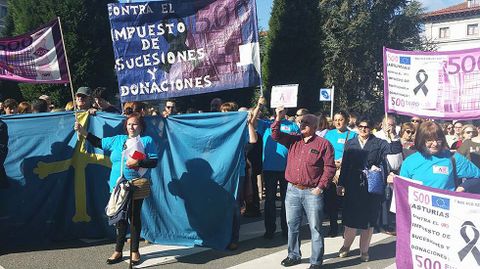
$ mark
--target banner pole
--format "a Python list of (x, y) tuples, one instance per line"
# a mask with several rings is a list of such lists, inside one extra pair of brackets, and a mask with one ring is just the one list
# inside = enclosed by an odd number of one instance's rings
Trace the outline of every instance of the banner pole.
[(65, 59), (67, 70), (69, 81), (72, 98), (72, 99), (74, 110), (75, 111), (77, 110), (77, 106), (76, 106), (74, 90), (73, 88), (71, 76), (69, 65), (65, 43), (60, 17), (57, 17), (57, 18), (59, 25), (62, 42), (63, 47), (64, 51)]
[(258, 24), (258, 18), (257, 5), (255, 0), (253, 2), (253, 4), (255, 12), (255, 28), (257, 33), (257, 37), (258, 45), (257, 47), (259, 68), (258, 73), (259, 71), (260, 85), (260, 97), (264, 97), (263, 92), (263, 87), (262, 72), (262, 68), (260, 50), (260, 34)]
[(334, 90), (335, 88), (333, 84), (332, 86), (331, 101), (331, 107), (330, 116), (331, 120), (333, 120), (333, 116), (334, 104)]

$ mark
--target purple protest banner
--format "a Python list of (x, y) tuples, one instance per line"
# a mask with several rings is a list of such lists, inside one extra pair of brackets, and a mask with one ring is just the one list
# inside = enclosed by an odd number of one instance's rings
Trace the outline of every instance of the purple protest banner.
[(480, 118), (480, 71), (480, 49), (472, 49), (466, 50), (437, 52), (401, 51), (384, 48), (384, 89), (385, 111), (391, 113), (437, 119), (450, 119), (463, 120)]
[(394, 184), (396, 211), (397, 238), (396, 245), (396, 267), (403, 269), (421, 268), (434, 269), (473, 268), (480, 268), (480, 246), (477, 242), (480, 237), (480, 195), (436, 189), (413, 183), (399, 177), (394, 177)]
[(51, 83), (60, 84), (69, 82), (63, 44), (58, 19), (56, 19), (32, 32), (14, 37), (0, 39), (0, 79), (12, 80), (25, 83)]
[(260, 69), (258, 31), (255, 0), (175, 0), (128, 3), (113, 3), (108, 6), (115, 60), (115, 67), (119, 85), (121, 102), (163, 99), (239, 88), (256, 87), (260, 84)]

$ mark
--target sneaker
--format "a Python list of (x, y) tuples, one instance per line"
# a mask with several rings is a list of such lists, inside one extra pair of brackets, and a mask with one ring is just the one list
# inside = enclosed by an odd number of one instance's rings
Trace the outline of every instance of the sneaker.
[(368, 252), (366, 253), (361, 253), (360, 258), (361, 261), (364, 262), (368, 262), (369, 260), (369, 256)]
[(339, 252), (338, 256), (342, 258), (344, 258), (348, 256), (349, 252), (349, 248), (348, 248), (344, 246), (342, 246), (342, 247), (339, 251)]

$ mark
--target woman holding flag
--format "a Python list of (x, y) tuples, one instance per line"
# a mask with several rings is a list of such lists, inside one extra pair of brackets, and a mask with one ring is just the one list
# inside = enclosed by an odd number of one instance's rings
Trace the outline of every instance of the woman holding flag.
[[(157, 154), (156, 147), (151, 136), (142, 136), (146, 126), (142, 116), (135, 112), (127, 116), (124, 126), (127, 135), (118, 135), (111, 137), (99, 138), (92, 134), (87, 132), (81, 124), (76, 121), (74, 129), (82, 136), (85, 137), (95, 147), (111, 152), (110, 157), (112, 164), (109, 183), (111, 193), (119, 181), (122, 176), (127, 180), (131, 180), (137, 178), (150, 178), (149, 174), (149, 170), (157, 165)], [(141, 228), (141, 220), (140, 216), (143, 199), (133, 199), (133, 208), (129, 208), (128, 213), (128, 217), (133, 224), (131, 227), (131, 260), (134, 265), (140, 263), (139, 243)], [(117, 233), (115, 250), (111, 257), (107, 260), (107, 264), (114, 264), (123, 261), (122, 253), (127, 231), (128, 223), (126, 219), (121, 219), (116, 224), (116, 229)], [(133, 155), (128, 153), (132, 141), (140, 143), (143, 147), (143, 153), (141, 147), (136, 147), (138, 148)], [(143, 155), (139, 158), (135, 156)]]

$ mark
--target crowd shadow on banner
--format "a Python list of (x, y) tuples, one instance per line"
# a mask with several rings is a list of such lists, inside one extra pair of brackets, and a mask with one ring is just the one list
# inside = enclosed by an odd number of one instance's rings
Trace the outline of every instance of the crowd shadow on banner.
[[(86, 246), (91, 245), (72, 240), (83, 238), (114, 238), (114, 230), (107, 225), (104, 213), (104, 208), (109, 195), (108, 181), (109, 168), (99, 165), (95, 162), (90, 162), (87, 169), (77, 167), (74, 161), (74, 154), (83, 154), (78, 152), (79, 143), (74, 149), (66, 142), (75, 139), (73, 131), (64, 141), (58, 141), (50, 144), (50, 154), (29, 157), (24, 159), (19, 167), (22, 177), (11, 181), (11, 187), (0, 201), (9, 203), (5, 208), (6, 218), (0, 219), (0, 228), (5, 232), (5, 236), (0, 236), (0, 245), (8, 245), (9, 249), (4, 251), (20, 251), (42, 249), (76, 247), (80, 244)], [(80, 189), (76, 189), (79, 181), (75, 179), (75, 173), (78, 168), (81, 172)], [(84, 216), (79, 220), (75, 220), (79, 216)], [(75, 158), (88, 158), (82, 156), (78, 156)]]
[(185, 208), (189, 223), (192, 228), (203, 242), (203, 246), (218, 246), (218, 242), (221, 242), (223, 237), (227, 234), (231, 235), (232, 227), (225, 227), (225, 220), (229, 218), (233, 220), (233, 207), (234, 197), (215, 181), (212, 179), (213, 171), (209, 163), (203, 159), (196, 158), (186, 161), (186, 167), (187, 171), (183, 173), (180, 179), (174, 179), (167, 185), (170, 193), (183, 199), (185, 204)]
[[(7, 216), (2, 216), (0, 227), (4, 233), (0, 238), (0, 245), (5, 246), (4, 241), (9, 242), (8, 245), (24, 245), (45, 243), (50, 240), (56, 240), (62, 225), (62, 216), (65, 212), (70, 194), (67, 190), (72, 186), (71, 182), (65, 179), (69, 175), (73, 176), (73, 171), (70, 167), (61, 173), (56, 174), (52, 177), (40, 179), (34, 172), (35, 167), (41, 162), (47, 163), (56, 162), (61, 158), (70, 158), (73, 154), (73, 148), (66, 143), (60, 142), (56, 142), (51, 145), (51, 154), (47, 155), (30, 157), (23, 160), (19, 167), (22, 177), (9, 178), (11, 187), (1, 193), (2, 197), (2, 212)], [(7, 205), (3, 204), (5, 201)]]

